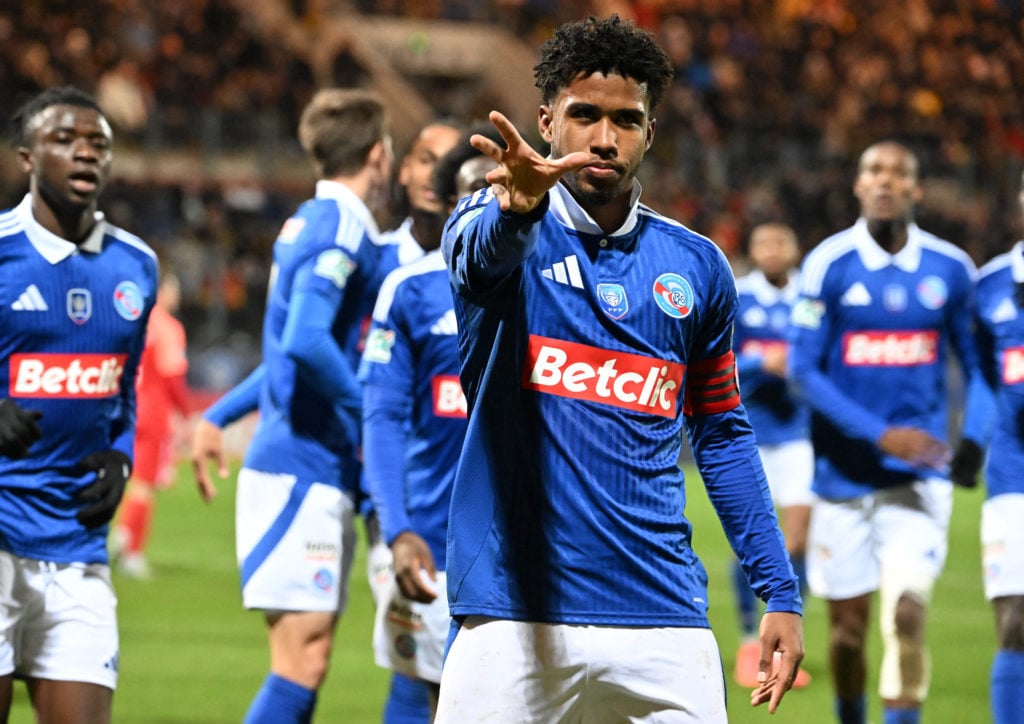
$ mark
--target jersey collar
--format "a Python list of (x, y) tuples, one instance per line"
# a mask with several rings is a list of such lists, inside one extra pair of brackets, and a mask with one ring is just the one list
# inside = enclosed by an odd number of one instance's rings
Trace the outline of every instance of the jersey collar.
[(748, 275), (749, 289), (760, 306), (765, 307), (771, 306), (781, 301), (791, 303), (795, 301), (798, 292), (797, 275), (796, 270), (789, 270), (787, 284), (781, 289), (770, 283), (760, 269), (754, 269)]
[(1012, 278), (1015, 283), (1024, 283), (1024, 240), (1016, 242), (1010, 253), (1010, 257)]
[(32, 194), (27, 194), (15, 210), (29, 241), (40, 255), (51, 265), (55, 265), (79, 251), (97, 254), (102, 250), (104, 235), (106, 231), (105, 215), (101, 212), (95, 212), (93, 228), (85, 239), (79, 244), (69, 241), (51, 232), (37, 222), (32, 212)]
[(587, 234), (620, 237), (630, 234), (636, 228), (638, 217), (639, 199), (642, 189), (638, 181), (634, 178), (630, 198), (630, 210), (623, 224), (616, 230), (610, 234), (606, 234), (587, 212), (578, 203), (564, 184), (559, 182), (551, 189), (550, 198), (550, 210), (561, 224)]
[(370, 232), (372, 238), (378, 237), (380, 232), (375, 219), (363, 200), (345, 185), (339, 182), (323, 179), (319, 179), (316, 184), (315, 195), (317, 199), (332, 199), (352, 210), (360, 219)]
[(855, 244), (861, 260), (867, 271), (877, 271), (887, 266), (892, 265), (906, 272), (916, 272), (920, 264), (921, 252), (921, 232), (918, 226), (912, 222), (907, 226), (907, 241), (903, 248), (895, 254), (891, 254), (880, 247), (868, 231), (866, 219), (862, 218), (858, 219), (854, 227)]

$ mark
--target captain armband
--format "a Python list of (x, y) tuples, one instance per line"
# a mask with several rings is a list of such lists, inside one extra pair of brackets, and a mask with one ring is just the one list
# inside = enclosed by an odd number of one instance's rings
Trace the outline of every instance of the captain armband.
[(730, 351), (719, 357), (705, 360), (688, 367), (687, 372), (684, 412), (687, 416), (716, 414), (732, 410), (741, 403), (734, 352)]

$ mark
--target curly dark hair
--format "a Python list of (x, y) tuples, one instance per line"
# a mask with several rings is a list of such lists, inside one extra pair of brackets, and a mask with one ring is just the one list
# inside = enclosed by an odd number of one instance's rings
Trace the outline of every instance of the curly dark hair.
[(500, 134), (492, 124), (487, 123), (474, 126), (464, 133), (454, 147), (438, 160), (433, 170), (431, 184), (435, 192), (444, 203), (457, 200), (456, 190), (458, 173), (463, 164), (471, 159), (484, 154), (471, 145), (469, 141), (470, 137), (475, 134), (483, 135), (503, 147), (506, 143)]
[(541, 90), (543, 103), (550, 104), (559, 92), (580, 76), (587, 77), (595, 73), (616, 74), (633, 79), (645, 87), (649, 101), (649, 110), (654, 111), (673, 78), (673, 67), (667, 55), (656, 43), (651, 34), (628, 21), (624, 22), (616, 14), (602, 20), (592, 16), (585, 20), (567, 23), (559, 27), (552, 38), (545, 42), (540, 49), (541, 61), (534, 67), (535, 86)]
[(73, 86), (49, 87), (27, 100), (15, 111), (10, 120), (10, 125), (12, 133), (12, 146), (17, 147), (28, 145), (29, 141), (27, 131), (30, 120), (47, 108), (57, 105), (66, 105), (90, 108), (103, 115), (103, 111), (93, 97), (87, 93)]

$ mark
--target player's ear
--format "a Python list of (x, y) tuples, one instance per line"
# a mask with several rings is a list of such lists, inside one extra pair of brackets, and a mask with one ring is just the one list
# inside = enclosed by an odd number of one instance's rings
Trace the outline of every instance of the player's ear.
[(33, 166), (31, 155), (31, 149), (25, 146), (19, 146), (16, 153), (18, 166), (21, 171), (26, 174), (30, 174), (32, 170)]
[(645, 146), (645, 151), (649, 150), (653, 142), (655, 134), (656, 119), (652, 117), (647, 124)]
[(548, 143), (552, 143), (552, 125), (553, 115), (551, 107), (546, 105), (541, 105), (538, 110), (538, 126), (542, 139)]

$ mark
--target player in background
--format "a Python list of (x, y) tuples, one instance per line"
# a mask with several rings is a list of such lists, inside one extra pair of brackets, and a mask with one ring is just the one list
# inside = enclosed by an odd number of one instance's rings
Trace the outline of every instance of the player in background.
[[(981, 269), (977, 290), (978, 309), (976, 327), (982, 371), (995, 395), (995, 417), (988, 445), (988, 459), (985, 465), (987, 497), (982, 509), (981, 534), (985, 595), (992, 605), (995, 615), (998, 648), (992, 664), (990, 699), (994, 724), (1024, 724), (1024, 525), (1024, 478), (1020, 475), (1024, 466), (1024, 241), (1019, 241), (1011, 250), (995, 258)], [(973, 484), (983, 459), (982, 448), (986, 441), (983, 437), (965, 438), (959, 459), (966, 483)], [(971, 387), (969, 391), (970, 406), (992, 404), (991, 397)], [(1024, 179), (1022, 175), (1019, 201), (1024, 211)]]
[[(459, 367), (455, 317), (446, 268), (438, 244), (424, 249), (426, 255), (391, 272), (381, 288), (359, 375), (364, 384), (364, 476), (382, 536), (394, 557), (391, 571), (376, 593), (377, 611), (374, 632), (374, 650), (377, 663), (404, 677), (427, 683), (431, 702), (424, 721), (432, 720), (450, 621), (445, 586), (445, 554), (451, 486), (466, 428), (466, 404), (458, 379)], [(438, 163), (434, 176), (451, 176), (437, 183), (453, 186), (466, 150), (480, 157), (466, 137)], [(484, 156), (490, 166), (477, 175), (476, 185), (486, 185), (483, 175), (495, 164)], [(469, 185), (455, 191), (469, 193)]]
[(499, 164), (486, 178), (492, 187), (461, 201), (447, 224), (442, 248), (449, 269), (458, 323), (462, 385), (469, 406), (468, 431), (454, 482), (447, 552), (448, 597), (454, 622), (441, 682), (437, 722), (594, 720), (727, 721), (722, 661), (707, 619), (706, 572), (693, 551), (679, 457), (684, 426), (707, 491), (758, 594), (768, 601), (761, 629), (761, 684), (750, 699), (775, 711), (797, 672), (803, 653), (800, 596), (736, 382), (731, 333), (736, 309), (735, 282), (726, 259), (712, 242), (640, 204), (636, 170), (654, 138), (654, 110), (671, 80), (672, 64), (648, 33), (613, 16), (563, 24), (542, 48), (534, 79), (542, 94), (538, 130), (552, 150), (546, 158), (529, 146), (506, 116), (494, 110), (489, 117), (504, 139), (499, 144), (477, 135), (471, 142)]
[(947, 442), (946, 355), (951, 346), (969, 381), (977, 375), (977, 351), (971, 330), (975, 268), (963, 250), (920, 229), (913, 221), (914, 206), (921, 196), (917, 159), (906, 146), (885, 140), (862, 152), (853, 189), (860, 205), (860, 217), (853, 226), (826, 239), (805, 258), (800, 277), (800, 295), (791, 317), (790, 373), (812, 410), (811, 433), (816, 457), (815, 494), (808, 544), (808, 580), (812, 593), (827, 600), (830, 624), (829, 655), (839, 720), (845, 724), (865, 721), (866, 643), (872, 593), (879, 591), (879, 620), (884, 648), (879, 684), (887, 724), (918, 722), (929, 684), (929, 662), (925, 636), (927, 613), (934, 584), (944, 565), (952, 500)]
[[(461, 131), (460, 127), (454, 120), (439, 120), (422, 127), (399, 165), (396, 180), (402, 198), (398, 199), (408, 212), (398, 227), (382, 234), (384, 259), (381, 265), (382, 277), (395, 268), (420, 258), (439, 245), (444, 222), (447, 217), (446, 206), (433, 189), (432, 176), (436, 164), (458, 141)], [(426, 686), (415, 678), (395, 670), (391, 680), (383, 713), (383, 724), (410, 724), (429, 721), (431, 714), (430, 696)], [(381, 538), (379, 524), (373, 512), (369, 492), (365, 490), (360, 512), (366, 521), (369, 546), (367, 557), (368, 577), (375, 604), (379, 605), (383, 587), (393, 578), (391, 550)]]
[[(814, 468), (814, 458), (809, 436), (809, 409), (795, 399), (786, 376), (787, 334), (790, 310), (797, 294), (797, 269), (800, 259), (800, 250), (794, 230), (784, 223), (771, 222), (758, 225), (750, 232), (747, 253), (754, 270), (737, 280), (739, 306), (736, 319), (734, 345), (744, 403), (757, 439), (759, 452), (774, 502), (779, 512), (791, 563), (800, 581), (802, 595), (806, 593), (805, 552), (812, 499), (811, 486)], [(757, 638), (758, 603), (741, 566), (733, 560), (733, 581), (740, 618), (742, 641), (736, 657), (734, 678), (742, 687), (756, 688), (760, 650)], [(810, 676), (802, 668), (794, 681), (794, 689), (810, 684)]]
[(146, 579), (151, 574), (144, 552), (151, 528), (156, 491), (169, 486), (173, 480), (177, 438), (174, 413), (184, 420), (189, 414), (189, 392), (186, 377), (188, 366), (185, 328), (175, 315), (180, 303), (180, 286), (177, 274), (162, 264), (160, 282), (156, 302), (147, 326), (146, 341), (138, 376), (136, 394), (138, 411), (134, 450), (134, 466), (115, 525), (113, 536), (117, 549), (116, 560), (119, 573), (133, 578)]
[[(265, 611), (272, 668), (246, 715), (246, 722), (309, 722), (312, 718), (318, 689), (326, 675), (336, 623), (346, 604), (348, 579), (355, 543), (354, 515), (361, 467), (359, 456), (362, 394), (356, 378), (363, 321), (372, 309), (381, 258), (379, 235), (371, 210), (385, 202), (393, 159), (385, 109), (377, 96), (365, 91), (329, 89), (317, 92), (300, 118), (299, 140), (320, 171), (314, 198), (304, 203), (284, 225), (274, 245), (274, 262), (264, 324), (263, 361), (258, 369), (205, 412), (217, 430), (251, 408), (252, 390), (258, 389), (260, 418), (238, 477), (236, 535), (245, 607)], [(193, 460), (202, 495), (209, 501), (216, 489), (205, 486), (197, 468), (205, 467), (208, 451), (194, 449)]]
[(29, 192), (18, 206), (0, 213), (0, 532), (0, 722), (9, 716), (15, 677), (25, 680), (37, 721), (90, 724), (109, 722), (118, 673), (116, 597), (111, 581), (106, 544), (108, 528), (130, 474), (135, 421), (135, 379), (144, 344), (147, 320), (157, 295), (158, 263), (151, 249), (134, 236), (108, 223), (96, 205), (109, 176), (113, 156), (111, 127), (93, 98), (72, 86), (47, 89), (27, 101), (13, 116), (12, 129), (18, 167), (28, 176)]

